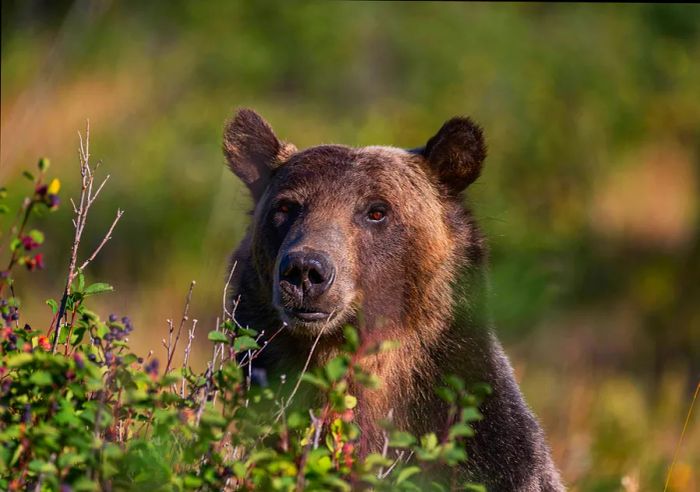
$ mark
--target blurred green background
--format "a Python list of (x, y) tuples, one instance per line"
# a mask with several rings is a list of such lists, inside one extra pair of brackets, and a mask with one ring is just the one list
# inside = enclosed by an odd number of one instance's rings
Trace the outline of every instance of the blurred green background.
[[(466, 113), (483, 125), (491, 151), (483, 175), (468, 194), (492, 247), (492, 308), (498, 331), (511, 355), (525, 394), (547, 430), (556, 460), (572, 490), (661, 490), (700, 371), (700, 169), (700, 6), (673, 5), (418, 4), (343, 2), (208, 2), (2, 1), (2, 134), (0, 184), (8, 186), (15, 204), (29, 186), (20, 173), (45, 155), (52, 159), (51, 173), (62, 180), (64, 207), (39, 223), (47, 235), (45, 272), (18, 276), (18, 294), (25, 302), (24, 317), (37, 327), (51, 318), (43, 300), (60, 294), (72, 235), (68, 197), (78, 195), (77, 133), (90, 118), (92, 156), (111, 177), (87, 224), (84, 255), (100, 241), (118, 207), (127, 210), (112, 240), (88, 272), (92, 279), (113, 283), (117, 293), (96, 300), (102, 311), (132, 316), (141, 350), (159, 350), (168, 318), (179, 318), (189, 280), (197, 280), (193, 309), (200, 322), (199, 361), (208, 351), (205, 335), (220, 309), (227, 256), (244, 234), (250, 201), (242, 185), (226, 170), (220, 148), (223, 121), (240, 105), (255, 108), (272, 124), (279, 136), (301, 147), (322, 144), (421, 146), (449, 116)], [(695, 412), (670, 481), (670, 490), (696, 490), (700, 485), (700, 427)]]

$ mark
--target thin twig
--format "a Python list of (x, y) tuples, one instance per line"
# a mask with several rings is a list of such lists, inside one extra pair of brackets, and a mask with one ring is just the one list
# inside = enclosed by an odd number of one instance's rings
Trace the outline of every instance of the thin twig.
[(233, 313), (227, 310), (226, 302), (226, 298), (228, 291), (235, 269), (237, 265), (237, 261), (234, 261), (233, 265), (232, 265), (226, 282), (223, 289), (222, 302), (223, 315), (224, 319), (233, 319)]
[(111, 175), (107, 175), (98, 188), (95, 192), (90, 199), (90, 205), (94, 202), (104, 186), (109, 179)]
[(681, 435), (675, 449), (673, 459), (668, 472), (665, 484), (663, 491), (666, 492), (670, 482), (672, 475), (673, 469), (677, 460), (678, 454), (689, 423), (691, 418), (692, 413), (700, 390), (700, 381), (698, 381), (690, 407), (688, 411), (682, 431)]
[(82, 265), (77, 269), (82, 272), (93, 260), (104, 246), (111, 238), (111, 235), (117, 223), (125, 212), (119, 209), (118, 208), (116, 216), (105, 236), (97, 247), (87, 260), (84, 261)]
[[(286, 322), (283, 322), (279, 329), (268, 339), (263, 341), (263, 345), (258, 349), (254, 351), (250, 351), (246, 352), (245, 356), (241, 359), (239, 363), (239, 367), (243, 367), (247, 364), (251, 364), (253, 360), (257, 358), (262, 352), (282, 330), (288, 326)], [(264, 329), (256, 338), (256, 342), (260, 341), (265, 332), (264, 333)]]
[[(216, 361), (219, 351), (219, 346), (222, 346), (221, 351), (223, 354), (223, 343), (214, 343), (212, 359), (207, 365), (207, 369), (205, 375), (206, 384), (198, 390), (197, 394), (204, 390), (202, 397), (199, 402), (196, 414), (196, 425), (199, 425), (200, 420), (211, 389), (212, 376), (216, 366)], [(216, 321), (216, 331), (219, 331), (220, 327), (220, 320), (217, 316)]]
[(196, 280), (192, 280), (187, 295), (183, 313), (173, 345), (168, 347), (168, 357), (167, 364), (165, 369), (164, 374), (168, 373), (171, 365), (173, 356), (175, 352), (181, 333), (184, 323), (188, 320), (188, 316), (192, 295), (193, 289), (196, 284)]
[[(380, 479), (382, 479), (386, 478), (397, 465), (397, 464), (401, 462), (406, 451), (402, 450), (401, 451), (397, 451), (397, 457), (395, 460), (386, 471), (383, 475), (377, 477)], [(411, 452), (406, 459), (406, 461), (410, 460), (413, 454), (413, 450)]]
[(161, 339), (162, 344), (166, 350), (166, 359), (170, 358), (171, 349), (172, 345), (174, 329), (174, 325), (172, 319), (166, 319), (166, 323), (168, 326), (168, 341), (166, 342), (165, 338)]
[[(277, 423), (283, 414), (289, 407), (301, 384), (304, 375), (308, 369), (314, 352), (317, 345), (327, 326), (327, 322), (319, 332), (315, 339), (305, 363), (303, 368), (292, 391), (283, 406), (283, 411), (279, 411), (274, 423)], [(332, 312), (328, 319), (329, 319), (333, 316)]]
[[(389, 435), (387, 431), (383, 429), (384, 441), (381, 455), (384, 458), (386, 458), (388, 452), (389, 444)], [(381, 479), (384, 474), (384, 468), (382, 465), (378, 471), (377, 478)], [(387, 418), (390, 422), (393, 421), (393, 408), (389, 410)]]
[(311, 418), (314, 429), (313, 449), (318, 449), (324, 419), (316, 417), (313, 413), (312, 409), (309, 409), (309, 414)]
[(191, 351), (191, 347), (195, 334), (196, 328), (198, 320), (193, 318), (192, 329), (188, 331), (188, 342), (185, 348), (183, 359), (183, 374), (181, 392), (181, 398), (184, 398), (185, 394), (185, 377), (184, 370), (188, 365), (189, 358)]

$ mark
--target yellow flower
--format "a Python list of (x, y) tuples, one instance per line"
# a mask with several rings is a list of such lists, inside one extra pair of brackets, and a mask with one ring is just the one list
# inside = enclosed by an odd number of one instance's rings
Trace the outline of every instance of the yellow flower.
[(47, 189), (47, 193), (57, 195), (60, 190), (61, 184), (59, 179), (55, 178), (54, 178), (49, 185)]

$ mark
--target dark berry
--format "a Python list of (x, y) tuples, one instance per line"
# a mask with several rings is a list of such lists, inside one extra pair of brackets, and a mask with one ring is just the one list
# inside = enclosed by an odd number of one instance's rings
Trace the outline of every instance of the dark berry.
[(60, 199), (57, 195), (53, 194), (49, 194), (47, 197), (47, 204), (50, 208), (54, 209), (58, 207), (60, 203)]

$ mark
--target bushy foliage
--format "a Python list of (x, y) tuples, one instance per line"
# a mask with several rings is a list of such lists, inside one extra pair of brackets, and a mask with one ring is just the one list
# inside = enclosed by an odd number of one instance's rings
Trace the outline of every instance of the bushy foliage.
[[(89, 308), (90, 297), (112, 291), (108, 284), (88, 282), (81, 266), (76, 270), (61, 298), (46, 301), (54, 316), (49, 331), (35, 329), (21, 317), (21, 302), (14, 295), (13, 270), (22, 267), (35, 271), (43, 267), (42, 253), (35, 253), (45, 238), (38, 230), (27, 230), (32, 217), (57, 208), (60, 181), (47, 179), (48, 160), (40, 160), (38, 177), (26, 173), (35, 188), (17, 212), (17, 219), (5, 237), (10, 258), (0, 280), (2, 325), (0, 348), (0, 490), (345, 490), (364, 488), (379, 490), (481, 490), (480, 485), (459, 483), (458, 465), (468, 459), (464, 441), (474, 434), (470, 423), (481, 418), (477, 408), (488, 389), (479, 386), (468, 390), (459, 378), (449, 377), (438, 391), (451, 408), (443, 433), (414, 436), (392, 428), (390, 418), (384, 423), (386, 440), (383, 452), (360, 456), (357, 446), (361, 431), (353, 421), (357, 400), (348, 390), (350, 380), (372, 387), (382, 383), (360, 368), (359, 358), (374, 351), (392, 350), (392, 344), (365, 348), (352, 326), (345, 329), (346, 351), (322, 367), (291, 376), (287, 385), (266, 381), (268, 376), (250, 365), (262, 350), (257, 331), (240, 326), (226, 309), (217, 327), (207, 335), (213, 345), (212, 358), (201, 373), (187, 365), (197, 322), (191, 328), (187, 313), (191, 291), (179, 326), (171, 324), (162, 362), (151, 352), (145, 358), (131, 351), (128, 338), (134, 327), (128, 317), (111, 315), (104, 319)], [(301, 384), (311, 388), (322, 397), (310, 401), (293, 401)], [(173, 368), (174, 353), (184, 348), (184, 364)]]

